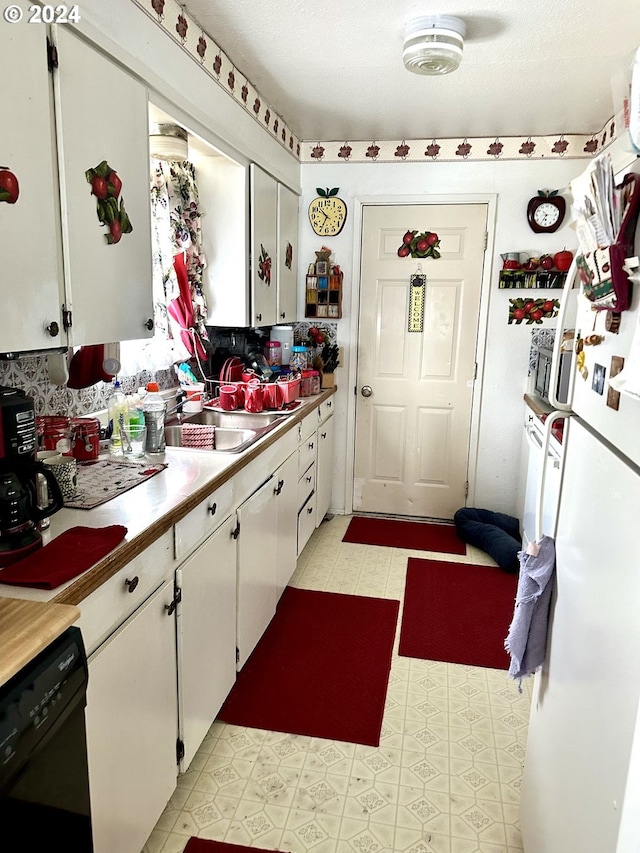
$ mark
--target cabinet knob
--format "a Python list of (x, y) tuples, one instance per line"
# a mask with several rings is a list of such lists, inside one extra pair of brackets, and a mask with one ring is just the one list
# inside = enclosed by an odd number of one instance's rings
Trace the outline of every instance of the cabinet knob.
[(274, 488), (274, 494), (278, 496), (281, 492), (285, 481), (282, 479), (278, 481), (277, 487)]
[(308, 446), (310, 450), (313, 450), (314, 446), (314, 442), (309, 442)]
[(281, 312), (280, 316), (282, 320), (286, 319), (286, 314), (285, 312)]
[(139, 583), (139, 578), (140, 577), (136, 576), (131, 579), (125, 579), (125, 584), (127, 588), (129, 593), (132, 593), (137, 587)]
[(257, 319), (258, 321), (262, 321), (262, 315), (261, 313), (257, 315)]
[(322, 439), (326, 439), (327, 438), (327, 434), (328, 433), (324, 432), (320, 434)]
[(46, 328), (51, 337), (56, 337), (59, 333), (59, 326), (57, 322), (54, 321), (47, 325)]
[(150, 318), (143, 324), (146, 329), (150, 331), (154, 328), (154, 323), (153, 319)]
[(214, 516), (217, 510), (217, 504), (215, 501), (213, 504), (209, 506), (207, 511), (210, 515)]
[(326, 404), (327, 408), (332, 408), (333, 402), (332, 400), (328, 400)]
[(310, 482), (311, 484), (312, 478), (311, 476), (307, 476), (306, 479), (306, 480), (309, 484)]
[(313, 507), (309, 507), (307, 510), (307, 512), (308, 514), (312, 514), (314, 510)]

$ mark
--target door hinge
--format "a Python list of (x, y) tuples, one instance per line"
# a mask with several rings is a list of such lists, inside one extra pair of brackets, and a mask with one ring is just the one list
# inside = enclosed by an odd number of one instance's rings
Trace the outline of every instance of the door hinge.
[(185, 751), (184, 743), (179, 737), (176, 742), (176, 763), (180, 765), (180, 763), (184, 757)]
[(238, 539), (240, 532), (240, 522), (238, 521), (236, 526), (233, 531), (232, 529), (231, 535), (233, 539)]
[(49, 72), (53, 72), (53, 70), (58, 68), (58, 54), (57, 47), (47, 37), (47, 63)]
[(236, 647), (236, 664), (239, 663), (240, 657), (240, 652), (238, 647)]
[(469, 493), (469, 483), (468, 479), (465, 483), (464, 495), (466, 499), (467, 498)]
[(485, 231), (484, 244), (484, 249), (486, 250), (488, 247), (488, 233), (489, 232)]
[(478, 364), (479, 363), (475, 362), (474, 367), (474, 374), (473, 379), (475, 380), (477, 379), (478, 369)]
[(72, 327), (72, 311), (66, 308), (66, 304), (63, 304), (61, 309), (62, 313), (62, 319), (63, 327), (65, 331)]

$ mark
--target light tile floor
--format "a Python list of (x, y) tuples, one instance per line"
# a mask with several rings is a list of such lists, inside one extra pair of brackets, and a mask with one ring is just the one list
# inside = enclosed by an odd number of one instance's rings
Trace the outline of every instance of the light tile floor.
[[(398, 657), (399, 618), (380, 744), (378, 748), (214, 723), (188, 771), (178, 779), (177, 788), (142, 853), (181, 853), (190, 835), (289, 853), (505, 853), (522, 851), (518, 811), (530, 700), (530, 684), (523, 680), (523, 693), (504, 671)], [(297, 587), (402, 600), (408, 556), (428, 557), (494, 565), (487, 555), (469, 546), (466, 557), (341, 542), (350, 518), (338, 515), (315, 531), (299, 560), (291, 584)]]

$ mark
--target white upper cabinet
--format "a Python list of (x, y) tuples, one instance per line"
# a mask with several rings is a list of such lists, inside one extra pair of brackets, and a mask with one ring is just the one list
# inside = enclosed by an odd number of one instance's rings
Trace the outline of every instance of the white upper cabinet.
[[(72, 312), (72, 326), (69, 332), (69, 342), (75, 345), (143, 338), (153, 335), (147, 323), (153, 317), (148, 122), (148, 101), (146, 87), (64, 27), (56, 27), (53, 35), (57, 44), (59, 65), (54, 74), (55, 107), (62, 210), (62, 234), (68, 307)], [(98, 169), (95, 187), (88, 181), (87, 172)], [(99, 214), (108, 223), (100, 224)]]
[(277, 274), (276, 281), (277, 303), (277, 323), (291, 323), (297, 319), (297, 296), (296, 279), (298, 220), (298, 196), (282, 184), (278, 184), (277, 193)]
[(67, 341), (62, 325), (62, 269), (59, 245), (59, 219), (49, 71), (47, 65), (46, 29), (42, 26), (4, 25), (0, 53), (0, 74), (4, 84), (0, 88), (0, 253), (0, 295), (2, 302), (0, 317), (0, 352), (24, 351), (65, 346)]
[(254, 164), (250, 165), (251, 206), (250, 212), (251, 226), (251, 262), (250, 269), (252, 306), (251, 319), (251, 326), (264, 326), (276, 324), (276, 289), (277, 201), (278, 185), (274, 179)]

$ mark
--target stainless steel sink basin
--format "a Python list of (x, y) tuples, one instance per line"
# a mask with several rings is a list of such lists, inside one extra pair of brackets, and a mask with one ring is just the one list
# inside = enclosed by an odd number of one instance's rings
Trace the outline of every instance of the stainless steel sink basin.
[(182, 423), (189, 423), (211, 425), (218, 427), (228, 427), (236, 429), (242, 429), (257, 430), (267, 426), (271, 428), (281, 422), (284, 416), (273, 412), (254, 414), (241, 410), (225, 412), (204, 409), (202, 412), (191, 414), (184, 417)]
[(207, 410), (184, 417), (181, 423), (173, 423), (165, 426), (165, 437), (166, 445), (170, 447), (182, 447), (182, 425), (187, 424), (215, 425), (215, 449), (204, 452), (220, 452), (240, 453), (252, 445), (282, 421), (282, 416), (271, 413), (253, 415), (245, 412), (219, 412)]

